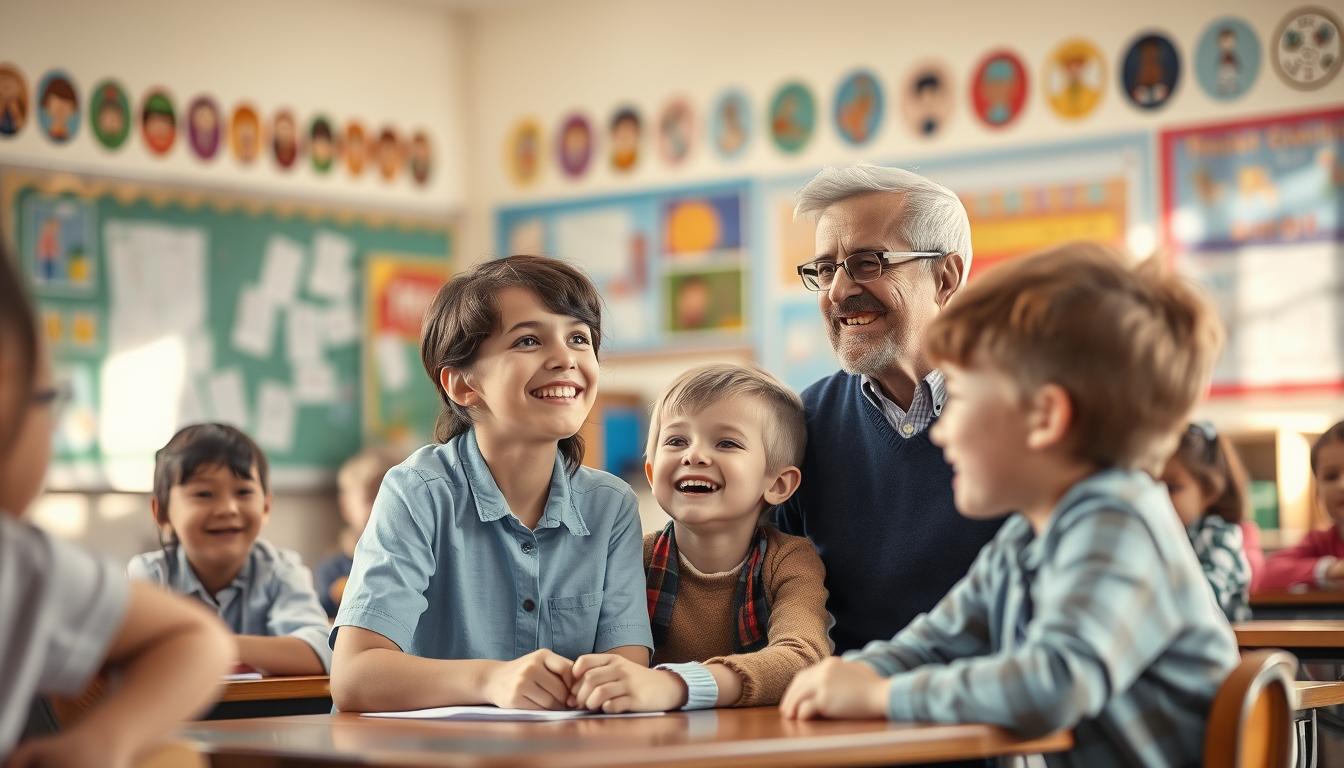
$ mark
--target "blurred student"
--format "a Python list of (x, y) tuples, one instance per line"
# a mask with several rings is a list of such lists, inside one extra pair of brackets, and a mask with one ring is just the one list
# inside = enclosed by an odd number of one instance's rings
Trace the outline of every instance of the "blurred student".
[(135, 556), (127, 567), (131, 579), (151, 581), (193, 597), (217, 613), (237, 635), (238, 662), (268, 675), (322, 675), (330, 668), (330, 652), (326, 640), (328, 624), (314, 589), (312, 576), (297, 554), (257, 538), (271, 510), (267, 459), (261, 450), (246, 434), (226, 424), (206, 423), (182, 427), (156, 455), (151, 514), (160, 536), (161, 549)]
[(1333, 425), (1313, 444), (1310, 455), (1310, 465), (1316, 491), (1315, 504), (1331, 522), (1329, 527), (1310, 532), (1296, 545), (1270, 555), (1266, 560), (1264, 576), (1259, 586), (1264, 589), (1327, 589), (1344, 590), (1344, 420)]
[(345, 525), (340, 534), (340, 552), (331, 555), (320, 562), (314, 572), (317, 592), (321, 603), (329, 618), (336, 616), (352, 568), (355, 545), (367, 525), (379, 488), (387, 471), (398, 464), (405, 457), (389, 447), (379, 446), (364, 449), (343, 464), (338, 474), (338, 505)]
[[(40, 345), (32, 310), (10, 258), (0, 248), (0, 682), (0, 763), (15, 768), (44, 765), (128, 766), (142, 750), (170, 732), (178, 722), (203, 710), (213, 700), (234, 651), (226, 633), (210, 615), (184, 600), (149, 585), (129, 585), (118, 570), (20, 520), (40, 491), (50, 454), (56, 407), (65, 390), (53, 384), (51, 365)], [(36, 694), (79, 695), (104, 666), (117, 673), (117, 683), (75, 725), (57, 735), (17, 743)]]

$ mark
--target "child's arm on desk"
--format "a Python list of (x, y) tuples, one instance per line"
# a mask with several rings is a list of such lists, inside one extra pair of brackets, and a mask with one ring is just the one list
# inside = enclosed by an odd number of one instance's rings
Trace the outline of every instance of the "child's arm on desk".
[(234, 651), (225, 628), (200, 607), (149, 584), (132, 583), (126, 615), (109, 651), (107, 663), (120, 672), (119, 680), (74, 727), (52, 738), (36, 739), (19, 745), (7, 765), (22, 766), (54, 764), (123, 766), (130, 764), (138, 752), (152, 741), (169, 733), (183, 717), (194, 715), (215, 699), (221, 678), (227, 671)]
[(492, 704), (502, 707), (529, 709), (565, 709), (572, 679), (572, 662), (545, 648), (508, 662), (489, 660), (445, 660), (424, 658), (404, 653), (395, 643), (378, 633), (355, 626), (341, 626), (336, 639), (330, 685), (333, 702), (342, 711), (390, 711), (453, 705)]
[(284, 551), (276, 563), (273, 580), (266, 586), (272, 597), (267, 623), (268, 636), (248, 635), (238, 637), (239, 661), (270, 675), (327, 675), (330, 665), (331, 653), (328, 643), (328, 622), (313, 587), (312, 574), (293, 553)]

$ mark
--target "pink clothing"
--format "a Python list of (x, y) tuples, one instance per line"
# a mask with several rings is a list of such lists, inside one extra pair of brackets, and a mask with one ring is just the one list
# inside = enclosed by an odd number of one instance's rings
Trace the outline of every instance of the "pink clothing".
[(1333, 527), (1310, 532), (1295, 546), (1279, 551), (1266, 559), (1262, 575), (1258, 581), (1257, 587), (1266, 590), (1277, 590), (1288, 589), (1297, 585), (1303, 585), (1315, 588), (1323, 586), (1318, 579), (1318, 567), (1322, 558), (1344, 559), (1344, 539), (1337, 528)]
[(1265, 572), (1265, 558), (1260, 541), (1260, 529), (1253, 521), (1244, 521), (1239, 524), (1243, 534), (1243, 549), (1251, 570), (1250, 592), (1254, 592), (1262, 587), (1261, 582)]

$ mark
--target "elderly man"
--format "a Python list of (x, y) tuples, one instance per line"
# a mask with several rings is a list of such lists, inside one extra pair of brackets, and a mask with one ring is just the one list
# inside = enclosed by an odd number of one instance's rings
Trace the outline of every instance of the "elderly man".
[(927, 434), (947, 401), (942, 374), (930, 367), (921, 348), (925, 328), (964, 282), (973, 255), (966, 209), (951, 191), (907, 170), (861, 165), (823, 170), (798, 193), (794, 216), (817, 216), (815, 259), (797, 268), (803, 283), (816, 293), (825, 327), (843, 370), (814, 384), (802, 394), (807, 408), (808, 441), (799, 493), (774, 513), (781, 530), (811, 538), (824, 562), (837, 653), (860, 647), (873, 639), (889, 639), (917, 615), (931, 609), (966, 572), (983, 545), (993, 537), (1000, 523), (963, 519), (953, 506), (953, 472)]

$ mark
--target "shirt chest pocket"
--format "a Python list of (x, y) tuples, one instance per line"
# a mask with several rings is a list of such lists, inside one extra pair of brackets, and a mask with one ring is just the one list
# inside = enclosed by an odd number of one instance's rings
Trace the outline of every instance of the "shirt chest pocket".
[(583, 654), (593, 653), (604, 593), (598, 591), (575, 596), (550, 598), (548, 603), (552, 650), (568, 659), (576, 659)]

